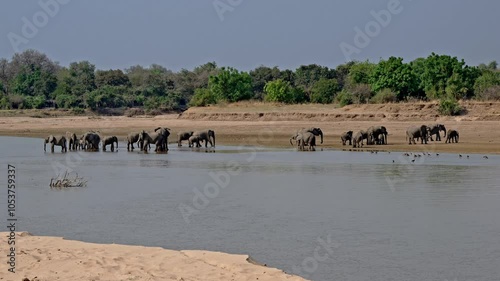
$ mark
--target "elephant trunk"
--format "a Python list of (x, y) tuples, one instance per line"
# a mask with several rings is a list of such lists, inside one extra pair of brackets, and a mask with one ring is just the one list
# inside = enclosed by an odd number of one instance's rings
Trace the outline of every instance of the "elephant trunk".
[(320, 134), (321, 139), (320, 143), (323, 144), (323, 134), (321, 131)]
[(215, 147), (215, 134), (213, 134), (211, 138), (212, 138), (213, 143), (213, 147)]
[(443, 128), (444, 133), (444, 137), (446, 137), (446, 133), (447, 133), (445, 128)]

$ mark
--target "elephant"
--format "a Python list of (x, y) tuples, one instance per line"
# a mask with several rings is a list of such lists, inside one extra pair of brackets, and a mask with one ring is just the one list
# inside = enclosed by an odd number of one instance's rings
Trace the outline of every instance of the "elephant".
[(346, 131), (348, 132), (344, 132), (341, 136), (341, 139), (342, 145), (346, 146), (347, 140), (349, 143), (349, 145), (352, 145), (353, 133), (353, 131)]
[(323, 144), (323, 133), (321, 129), (319, 128), (312, 127), (310, 128), (303, 128), (299, 130), (298, 130), (297, 134), (300, 133), (309, 132), (315, 135), (316, 136), (320, 136), (321, 138), (320, 143)]
[(101, 144), (102, 142), (102, 147), (103, 151), (106, 151), (106, 147), (107, 145), (111, 145), (111, 151), (114, 152), (114, 143), (116, 143), (116, 148), (118, 148), (118, 138), (115, 136), (111, 136), (107, 137), (102, 137)]
[(78, 148), (79, 141), (77, 135), (71, 132), (66, 132), (66, 138), (68, 142), (69, 151), (70, 150), (76, 151)]
[(298, 142), (299, 148), (302, 151), (306, 151), (305, 146), (308, 146), (308, 150), (313, 151), (315, 151), (316, 141), (316, 136), (314, 133), (310, 132), (302, 132), (297, 135), (296, 140)]
[(215, 132), (212, 130), (207, 130), (205, 131), (198, 131), (193, 133), (193, 136), (198, 136), (200, 139), (200, 141), (204, 141), (205, 143), (205, 147), (208, 147), (208, 143), (210, 143), (211, 147), (215, 147)]
[(137, 143), (141, 151), (143, 148), (143, 142), (139, 142), (140, 133), (139, 132), (137, 133), (129, 133), (127, 137), (127, 150), (129, 151), (133, 151), (134, 149), (134, 143)]
[(189, 142), (189, 147), (197, 147), (197, 148), (201, 147), (200, 140), (201, 142), (201, 140), (200, 136), (196, 136), (196, 135), (194, 136), (190, 136), (188, 140)]
[(51, 135), (45, 139), (44, 140), (44, 151), (46, 151), (46, 144), (49, 143), (51, 144), (51, 152), (54, 153), (54, 146), (61, 146), (61, 152), (67, 152), (67, 141), (65, 136), (56, 137), (52, 135)]
[(434, 141), (432, 137), (434, 135), (436, 135), (436, 141), (441, 141), (440, 131), (444, 131), (444, 136), (442, 137), (446, 137), (446, 129), (444, 125), (442, 124), (430, 124), (432, 125), (428, 125), (428, 136), (429, 136), (431, 141)]
[(179, 132), (177, 135), (177, 141), (178, 147), (180, 147), (182, 146), (181, 142), (187, 140), (192, 136), (194, 132), (192, 131), (186, 131), (182, 132)]
[(144, 151), (147, 152), (149, 145), (152, 143), (156, 145), (155, 149), (155, 153), (156, 152), (168, 151), (168, 136), (170, 135), (169, 128), (168, 128), (159, 127), (154, 130), (154, 132), (147, 132), (143, 130), (139, 135), (139, 142), (143, 142), (142, 146)]
[(352, 141), (353, 148), (359, 147), (358, 148), (363, 146), (363, 141), (365, 138), (368, 142), (368, 134), (366, 131), (360, 130), (354, 137)]
[[(387, 144), (387, 137), (388, 133), (386, 127), (382, 126), (373, 126), (368, 128), (366, 132), (367, 132), (368, 135), (367, 144)], [(381, 136), (381, 138), (378, 137)]]
[(101, 137), (98, 132), (93, 131), (89, 131), (83, 135), (83, 139), (85, 142), (85, 149), (88, 150), (94, 150), (98, 151), (99, 149), (99, 145), (101, 138)]
[(454, 130), (450, 130), (449, 129), (447, 138), (445, 142), (446, 143), (458, 143), (459, 139), (459, 135), (458, 131)]
[(409, 142), (410, 146), (412, 143), (415, 144), (415, 138), (420, 138), (421, 140), (421, 144), (427, 144), (428, 134), (428, 127), (425, 125), (421, 125), (420, 127), (412, 126), (414, 127), (409, 127), (406, 132), (406, 138)]

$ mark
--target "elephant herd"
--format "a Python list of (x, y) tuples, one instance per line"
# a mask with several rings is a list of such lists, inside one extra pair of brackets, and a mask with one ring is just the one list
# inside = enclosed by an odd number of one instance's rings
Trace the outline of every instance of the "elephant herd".
[[(74, 151), (78, 150), (99, 151), (100, 146), (104, 152), (109, 145), (112, 152), (118, 147), (118, 138), (115, 136), (104, 136), (98, 131), (91, 130), (78, 137), (75, 133), (67, 132), (66, 135), (58, 136), (51, 135), (44, 140), (44, 151), (46, 151), (46, 145), (51, 144), (51, 152), (54, 152), (54, 146), (60, 146), (62, 152), (67, 152), (68, 148)], [(154, 152), (164, 152), (168, 151), (168, 138), (171, 134), (169, 128), (158, 127), (151, 131), (146, 131), (134, 132), (127, 135), (127, 150), (134, 151), (134, 144), (142, 150), (146, 152), (150, 149), (152, 144), (155, 145)], [(442, 124), (433, 124), (409, 127), (406, 131), (406, 139), (410, 145), (419, 141), (423, 144), (427, 144), (429, 140), (434, 141), (433, 135), (436, 141), (441, 141), (440, 131), (443, 131), (446, 138), (446, 143), (458, 143), (459, 137), (459, 133), (455, 130), (449, 130), (447, 135), (446, 127)], [(351, 145), (355, 148), (363, 147), (365, 139), (367, 145), (384, 145), (388, 143), (387, 137), (388, 132), (385, 126), (372, 126), (365, 130), (361, 130), (356, 133), (349, 131), (342, 133), (340, 137), (342, 145)], [(316, 144), (316, 137), (320, 137), (320, 143), (323, 144), (323, 133), (320, 128), (312, 127), (299, 129), (291, 136), (290, 141), (291, 146), (295, 143), (299, 150), (309, 150), (314, 151)], [(177, 145), (181, 147), (183, 141), (187, 141), (189, 147), (202, 147), (202, 143), (207, 148), (209, 143), (211, 147), (215, 147), (215, 132), (212, 130), (205, 130), (201, 131), (185, 131), (177, 133)]]
[[(66, 135), (58, 136), (51, 135), (44, 139), (44, 151), (46, 151), (46, 145), (51, 144), (51, 152), (54, 152), (54, 146), (61, 146), (61, 152), (67, 152), (69, 146), (69, 150), (74, 150), (99, 151), (101, 146), (102, 151), (106, 151), (109, 145), (112, 152), (118, 147), (118, 138), (115, 136), (104, 136), (98, 131), (91, 130), (78, 137), (75, 133), (67, 132)], [(151, 144), (155, 145), (154, 152), (164, 152), (168, 151), (168, 138), (171, 134), (169, 128), (158, 127), (151, 131), (144, 131), (129, 133), (126, 139), (127, 143), (127, 151), (134, 151), (134, 143), (141, 150), (147, 152), (151, 148)], [(211, 147), (215, 147), (215, 132), (212, 130), (180, 132), (177, 135), (177, 142), (178, 146), (182, 146), (182, 141), (188, 141), (189, 147), (201, 147), (204, 142), (206, 148), (209, 143)]]
[[(406, 139), (410, 144), (416, 144), (415, 140), (420, 140), (422, 144), (427, 144), (428, 140), (434, 141), (433, 136), (435, 136), (436, 141), (441, 141), (440, 131), (443, 131), (446, 138), (446, 143), (458, 143), (459, 137), (459, 133), (455, 130), (449, 130), (447, 135), (446, 127), (442, 124), (431, 124), (433, 125), (410, 126), (406, 131)], [(351, 145), (355, 148), (359, 148), (363, 146), (365, 139), (367, 145), (383, 145), (387, 144), (388, 130), (383, 126), (372, 126), (365, 130), (360, 130), (355, 135), (353, 131), (349, 131), (342, 133), (340, 137), (342, 145)], [(323, 143), (323, 133), (321, 129), (312, 127), (314, 128), (303, 128), (296, 131), (290, 139), (290, 143), (292, 146), (294, 141), (299, 150), (315, 150), (316, 142), (316, 136), (321, 136), (321, 143)]]

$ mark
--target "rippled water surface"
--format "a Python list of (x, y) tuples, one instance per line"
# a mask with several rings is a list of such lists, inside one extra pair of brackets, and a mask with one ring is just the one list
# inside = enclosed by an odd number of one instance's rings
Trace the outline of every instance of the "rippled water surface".
[[(500, 280), (500, 157), (491, 154), (487, 160), (480, 155), (459, 158), (457, 154), (443, 154), (414, 158), (404, 157), (399, 153), (381, 153), (329, 151), (302, 152), (245, 147), (219, 147), (211, 153), (172, 146), (168, 154), (147, 154), (126, 151), (122, 142), (118, 152), (78, 153), (44, 153), (42, 139), (0, 137), (0, 150), (2, 198), (6, 196), (6, 163), (16, 165), (18, 184), (18, 228), (40, 235), (61, 236), (82, 241), (147, 245), (175, 249), (202, 249), (250, 255), (258, 261), (313, 280), (334, 280), (371, 281)], [(86, 188), (59, 191), (50, 189), (48, 183), (66, 166), (89, 180)], [(0, 212), (7, 213), (6, 200), (1, 200)], [(326, 251), (321, 241), (329, 241), (331, 247)]]

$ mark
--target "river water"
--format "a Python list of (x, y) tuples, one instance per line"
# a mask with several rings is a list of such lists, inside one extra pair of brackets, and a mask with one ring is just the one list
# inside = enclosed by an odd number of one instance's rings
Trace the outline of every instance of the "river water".
[[(17, 170), (17, 207), (18, 229), (38, 235), (58, 236), (89, 242), (158, 246), (170, 249), (198, 249), (250, 255), (256, 260), (312, 280), (394, 281), (453, 281), (500, 280), (500, 156), (489, 155), (487, 160), (480, 154), (460, 157), (456, 154), (444, 154), (419, 157), (408, 157), (396, 152), (388, 153), (329, 151), (304, 152), (250, 147), (219, 147), (214, 151), (172, 146), (168, 154), (127, 152), (122, 142), (117, 152), (74, 152), (63, 154), (56, 148), (56, 154), (44, 153), (42, 139), (0, 137), (0, 173), (1, 198), (6, 198), (7, 164), (15, 165)], [(66, 169), (72, 171), (88, 180), (87, 187), (64, 190), (56, 190), (49, 187), (50, 180)], [(6, 200), (1, 199), (0, 212), (7, 213)]]

